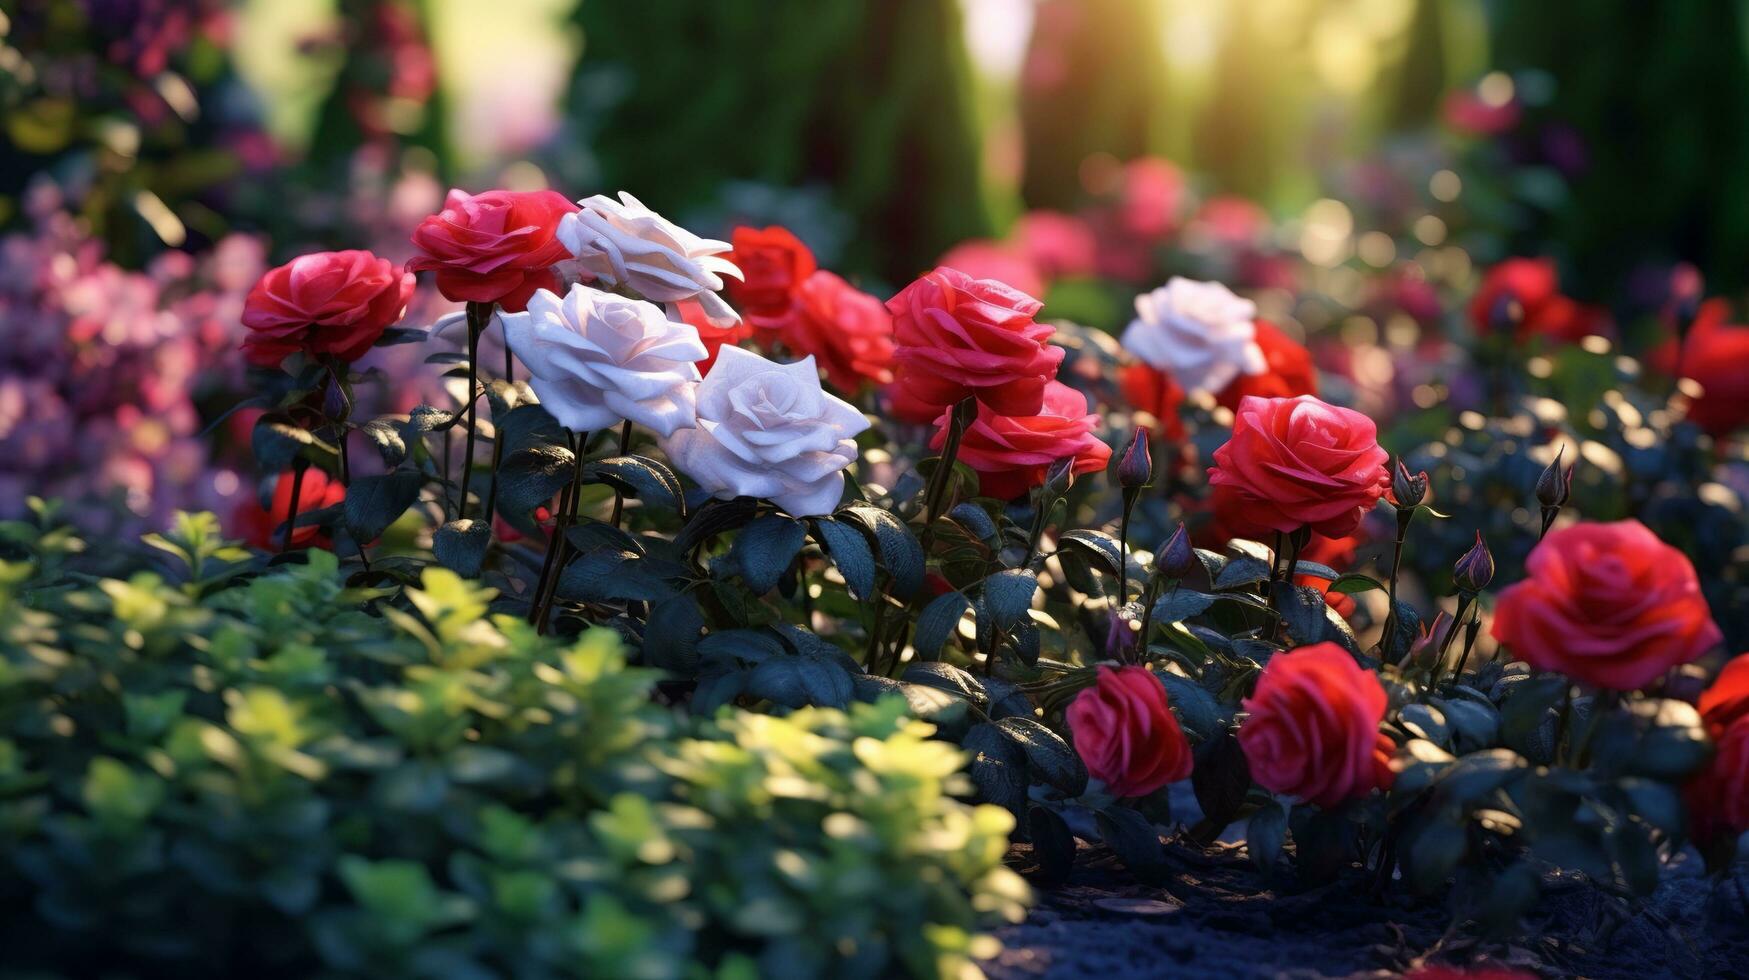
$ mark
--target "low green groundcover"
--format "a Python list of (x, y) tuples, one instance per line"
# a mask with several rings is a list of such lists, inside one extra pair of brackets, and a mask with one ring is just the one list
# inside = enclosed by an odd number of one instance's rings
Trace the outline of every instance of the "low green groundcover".
[(732, 709), (695, 721), (653, 699), (657, 673), (627, 666), (614, 634), (595, 630), (570, 643), (542, 637), (517, 617), (487, 614), (492, 592), (435, 567), (401, 597), (342, 586), (333, 553), (317, 550), (258, 575), (240, 574), (250, 555), (219, 540), (216, 522), (202, 514), (149, 541), (172, 556), (163, 571), (97, 579), (67, 570), (80, 541), (36, 522), (0, 525), (0, 702), (0, 943), (8, 968), (82, 974), (112, 969), (164, 974), (581, 975), (623, 977), (960, 975), (992, 942), (979, 929), (1020, 915), (1027, 886), (1001, 864), (1013, 818), (1002, 808), (964, 804), (963, 754), (908, 717), (900, 699), (772, 717)]

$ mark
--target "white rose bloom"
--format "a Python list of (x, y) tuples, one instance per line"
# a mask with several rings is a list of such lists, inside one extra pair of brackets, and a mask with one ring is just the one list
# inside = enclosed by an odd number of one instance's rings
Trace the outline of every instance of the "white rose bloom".
[(720, 254), (731, 251), (730, 243), (701, 238), (657, 215), (630, 194), (622, 191), (618, 201), (601, 194), (578, 201), (580, 211), (564, 215), (557, 229), (557, 237), (575, 255), (578, 265), (607, 287), (625, 286), (648, 300), (667, 306), (671, 318), (678, 320), (675, 304), (696, 298), (713, 324), (726, 327), (739, 321), (739, 315), (716, 293), (723, 288), (722, 274), (741, 279), (740, 269)]
[(627, 418), (665, 436), (695, 423), (694, 394), (700, 375), (696, 363), (708, 355), (695, 327), (667, 319), (656, 305), (576, 284), (563, 297), (543, 288), (532, 296), (524, 313), (499, 313), (510, 348), (531, 373), (529, 384), (542, 403), (562, 426), (577, 433), (610, 427)]
[(1264, 355), (1255, 341), (1255, 303), (1235, 295), (1222, 284), (1173, 277), (1166, 285), (1135, 297), (1136, 315), (1121, 337), (1121, 345), (1141, 361), (1169, 374), (1190, 393), (1218, 393), (1240, 374), (1253, 375), (1267, 370)]
[(843, 470), (858, 457), (854, 437), (869, 427), (868, 419), (853, 406), (823, 391), (813, 357), (782, 365), (737, 347), (725, 346), (697, 391), (697, 428), (680, 430), (661, 442), (670, 461), (716, 497), (728, 499), (743, 495), (770, 499), (794, 517), (830, 514), (839, 502), (844, 484)]

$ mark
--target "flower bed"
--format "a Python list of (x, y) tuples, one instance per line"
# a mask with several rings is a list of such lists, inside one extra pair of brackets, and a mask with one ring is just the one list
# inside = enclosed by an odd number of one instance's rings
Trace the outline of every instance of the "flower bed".
[[(1011, 284), (943, 264), (881, 299), (825, 269), (782, 228), (702, 239), (624, 194), (572, 202), (553, 191), (455, 193), (411, 234), (419, 254), (403, 269), (363, 251), (311, 253), (264, 274), (242, 303), (254, 463), (266, 480), (257, 551), (222, 542), (211, 519), (191, 516), (147, 543), (173, 557), (168, 578), (134, 564), (94, 579), (72, 536), (45, 513), (7, 525), (0, 797), (10, 809), (0, 860), (33, 887), (0, 894), (17, 935), (45, 935), (42, 965), (105, 965), (131, 955), (214, 969), (578, 971), (597, 974), (953, 975), (995, 952), (978, 930), (1019, 914), (1028, 889), (999, 863), (1011, 835), (1036, 885), (1049, 891), (1085, 873), (1089, 849), (1168, 903), (1183, 902), (1185, 860), (1236, 829), (1254, 893), (1322, 887), (1419, 908), (1441, 893), (1454, 930), (1504, 942), (1522, 934), (1549, 881), (1580, 881), (1610, 908), (1635, 909), (1690, 843), (1724, 881), (1749, 823), (1749, 704), (1744, 647), (1741, 397), (1729, 381), (1664, 380), (1618, 352), (1541, 264), (1501, 266), (1470, 302), (1470, 344), (1439, 347), (1486, 384), (1467, 402), (1431, 366), (1408, 395), (1460, 398), (1453, 426), (1345, 407), (1400, 394), (1325, 382), (1309, 349), (1228, 286), (1178, 277), (1139, 295), (1121, 332), (1040, 319), (1045, 304)], [(367, 351), (445, 339), (425, 360), (459, 394), (381, 416), (370, 409)], [(1742, 329), (1708, 319), (1689, 328), (1668, 363), (1693, 374)], [(401, 323), (420, 271), (463, 310), (426, 327)], [(1058, 298), (1086, 255), (1040, 247), (1021, 256)], [(1473, 945), (1418, 949), (1397, 965), (1488, 953)], [(1077, 218), (1021, 226), (1065, 247)]]

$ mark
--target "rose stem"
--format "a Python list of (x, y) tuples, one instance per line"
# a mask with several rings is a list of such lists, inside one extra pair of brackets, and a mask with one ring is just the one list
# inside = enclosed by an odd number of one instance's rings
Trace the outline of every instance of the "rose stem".
[(537, 626), (537, 633), (545, 634), (553, 603), (556, 599), (556, 592), (568, 554), (568, 530), (575, 521), (580, 501), (580, 490), (589, 434), (583, 433), (579, 437), (574, 455), (574, 465), (570, 489), (571, 496), (558, 529), (559, 539), (557, 544), (559, 554), (547, 585), (547, 596), (541, 607), (541, 613)]
[(308, 464), (304, 460), (299, 460), (294, 463), (292, 484), (289, 503), (289, 511), (286, 524), (286, 529), (280, 550), (282, 554), (291, 548), (300, 499), (304, 474)]
[(956, 463), (958, 450), (964, 433), (966, 409), (976, 400), (968, 396), (949, 411), (949, 426), (941, 455), (936, 469), (931, 475), (925, 497), (924, 517), (925, 521), (922, 533), (922, 543), (926, 556), (933, 538), (933, 526), (943, 502), (942, 498), (948, 486)]
[(1391, 650), (1394, 629), (1397, 618), (1396, 610), (1399, 572), (1400, 571), (1407, 530), (1414, 513), (1413, 509), (1398, 511), (1397, 530), (1393, 554), (1393, 560), (1388, 585), (1388, 609), (1381, 639), (1382, 646), (1387, 653)]
[[(532, 591), (528, 621), (532, 623), (538, 620), (540, 601), (545, 591), (556, 558), (558, 542), (561, 538), (563, 515), (571, 505), (572, 484), (568, 483), (561, 489), (556, 510), (553, 515), (554, 528), (549, 538), (541, 572)], [(573, 434), (566, 432), (567, 447), (575, 454), (576, 449), (573, 443)]]
[(1133, 499), (1126, 501), (1120, 522), (1119, 547), (1120, 573), (1120, 589), (1118, 606), (1120, 610), (1128, 602), (1128, 575), (1129, 569), (1127, 543)]
[[(611, 520), (612, 526), (618, 529), (621, 525), (623, 512), (624, 498), (622, 491), (616, 486)], [(632, 434), (632, 421), (628, 419), (622, 423), (619, 438), (619, 454), (623, 456), (628, 453)]]
[(451, 509), (451, 496), (448, 486), (451, 476), (451, 429), (447, 426), (442, 432), (441, 476), (444, 481), (443, 496), (444, 514), (447, 522)]
[(466, 517), (477, 433), (476, 426), (476, 407), (478, 399), (478, 348), (480, 336), (490, 317), (492, 303), (469, 302), (466, 307), (468, 330), (468, 363), (469, 367), (467, 404), (465, 408), (467, 435), (458, 507), (458, 519)]
[[(346, 385), (334, 363), (330, 361), (327, 365), (331, 382), (338, 395), (341, 405), (341, 414), (334, 420), (341, 472), (341, 480), (343, 487), (350, 487), (350, 473), (347, 424), (353, 411), (353, 402)], [(326, 410), (326, 398), (324, 394), (323, 407)]]

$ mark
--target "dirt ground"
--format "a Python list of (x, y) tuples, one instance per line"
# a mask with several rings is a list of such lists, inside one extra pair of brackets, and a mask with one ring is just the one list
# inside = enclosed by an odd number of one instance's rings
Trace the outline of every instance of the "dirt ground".
[[(1693, 856), (1672, 863), (1658, 892), (1639, 911), (1628, 915), (1578, 879), (1549, 879), (1529, 937), (1516, 945), (1482, 944), (1458, 932), (1449, 933), (1448, 907), (1438, 899), (1416, 902), (1396, 892), (1377, 900), (1363, 882), (1348, 880), (1296, 893), (1286, 882), (1268, 891), (1235, 845), (1209, 852), (1168, 844), (1179, 898), (1136, 882), (1103, 846), (1082, 843), (1068, 883), (1041, 895), (1027, 921), (997, 932), (1005, 951), (984, 967), (993, 980), (1125, 980), (1129, 978), (1364, 978), (1397, 976), (1431, 954), (1436, 961), (1474, 963), (1482, 959), (1548, 976), (1630, 980), (1667, 977), (1749, 978), (1749, 912), (1736, 888), (1713, 888)], [(1024, 874), (1033, 868), (1029, 846), (1018, 844), (1010, 860)]]

